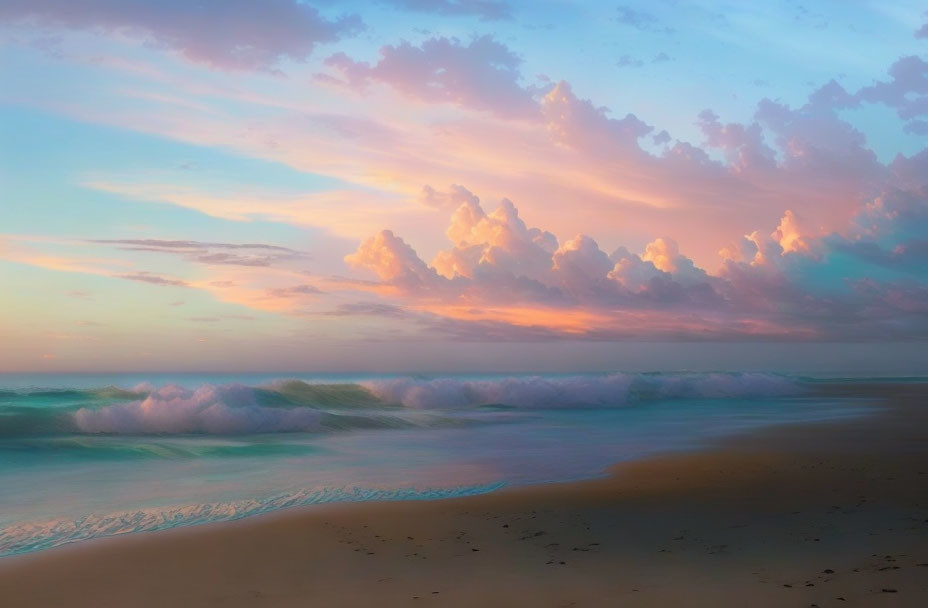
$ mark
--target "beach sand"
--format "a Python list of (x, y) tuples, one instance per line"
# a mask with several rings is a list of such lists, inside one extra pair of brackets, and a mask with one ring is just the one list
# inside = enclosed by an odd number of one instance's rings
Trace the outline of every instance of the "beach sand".
[(617, 466), (608, 478), (584, 482), (535, 486), (468, 498), (423, 502), (367, 503), (300, 508), (234, 522), (95, 540), (27, 555), (0, 559), (0, 605), (6, 607), (49, 606), (89, 607), (176, 606), (748, 606), (752, 608), (802, 606), (928, 606), (928, 385), (870, 384), (844, 390), (879, 399), (880, 412), (864, 418), (774, 428), (726, 440), (704, 451), (676, 454)]

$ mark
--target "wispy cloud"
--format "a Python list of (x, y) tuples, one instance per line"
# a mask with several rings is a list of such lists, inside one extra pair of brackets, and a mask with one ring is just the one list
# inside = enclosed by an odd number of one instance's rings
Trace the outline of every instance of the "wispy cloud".
[(408, 10), (447, 16), (475, 16), (488, 21), (507, 19), (511, 18), (511, 7), (505, 2), (498, 0), (387, 0), (390, 4)]
[(673, 33), (674, 29), (661, 23), (660, 19), (648, 12), (639, 10), (628, 6), (618, 6), (616, 20), (620, 24), (645, 32), (653, 32), (667, 34)]
[(178, 279), (161, 276), (146, 272), (136, 272), (136, 273), (112, 275), (118, 278), (133, 281), (142, 282), (155, 285), (178, 287), (190, 287), (188, 282)]
[(264, 244), (215, 243), (184, 240), (139, 239), (98, 239), (89, 241), (93, 243), (116, 245), (125, 250), (140, 251), (178, 255), (192, 262), (204, 264), (217, 264), (264, 267), (283, 261), (308, 257), (304, 253), (280, 246)]

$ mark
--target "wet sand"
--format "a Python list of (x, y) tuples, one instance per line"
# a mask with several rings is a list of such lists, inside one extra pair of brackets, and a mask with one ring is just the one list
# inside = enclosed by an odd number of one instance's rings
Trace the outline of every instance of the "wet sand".
[(425, 502), (369, 503), (300, 508), (234, 522), (96, 540), (22, 556), (0, 558), (0, 605), (5, 607), (260, 606), (702, 606), (801, 607), (820, 606), (928, 606), (928, 385), (870, 384), (841, 390), (878, 400), (879, 412), (866, 418), (780, 427), (730, 439), (701, 452), (671, 455), (617, 466), (608, 478), (586, 482), (537, 486), (467, 498)]

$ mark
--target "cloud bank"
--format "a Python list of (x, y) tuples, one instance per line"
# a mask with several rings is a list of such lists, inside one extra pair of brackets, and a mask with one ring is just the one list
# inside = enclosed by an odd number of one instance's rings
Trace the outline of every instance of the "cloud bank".
[(95, 0), (76, 2), (65, 0), (9, 0), (0, 4), (0, 22), (33, 22), (41, 26), (63, 27), (73, 29), (94, 29), (164, 46), (176, 51), (189, 60), (223, 69), (273, 69), (282, 58), (301, 62), (310, 55), (317, 44), (334, 41), (357, 32), (363, 27), (359, 16), (353, 14), (328, 21), (314, 8), (296, 0), (265, 0), (261, 2), (246, 0), (199, 0), (195, 2), (168, 0), (153, 2), (142, 0)]
[[(230, 318), (201, 296), (281, 315), (274, 330), (288, 338), (312, 318), (330, 339), (575, 340), (923, 340), (926, 336), (926, 200), (928, 153), (911, 151), (928, 131), (928, 63), (912, 48), (914, 22), (904, 24), (906, 43), (881, 60), (885, 74), (868, 62), (804, 95), (778, 81), (776, 70), (711, 81), (709, 109), (658, 97), (665, 116), (684, 106), (693, 130), (677, 134), (638, 99), (652, 89), (633, 77), (652, 71), (690, 85), (686, 72), (695, 66), (720, 75), (707, 59), (675, 52), (694, 33), (669, 30), (681, 16), (638, 5), (607, 8), (601, 16), (637, 45), (617, 46), (605, 57), (586, 48), (556, 47), (556, 30), (578, 32), (574, 23), (552, 24), (553, 54), (525, 41), (559, 15), (554, 11), (517, 32), (507, 4), (490, 0), (390, 0), (373, 13), (422, 21), (401, 35), (389, 27), (319, 55), (316, 46), (350, 36), (361, 20), (293, 1), (204, 3), (84, 2), (5, 2), (0, 20), (26, 32), (83, 30), (68, 47), (76, 56), (32, 58), (53, 75), (73, 69), (93, 85), (93, 95), (64, 77), (53, 108), (32, 74), (22, 79), (13, 104), (32, 105), (88, 125), (108, 125), (235, 156), (232, 171), (244, 173), (245, 160), (288, 166), (280, 184), (256, 170), (260, 188), (243, 179), (228, 187), (189, 171), (186, 185), (171, 184), (171, 172), (96, 167), (81, 183), (143, 216), (153, 202), (186, 239), (147, 238), (145, 224), (83, 232), (80, 247), (95, 244), (93, 256), (47, 240), (7, 236), (0, 250), (7, 261), (102, 277), (93, 299), (106, 302), (129, 281), (159, 298), (185, 287), (184, 327)], [(193, 70), (158, 56), (160, 46), (216, 71)], [(228, 70), (276, 70), (287, 70), (289, 78), (245, 78)], [(256, 241), (291, 243), (302, 229), (308, 254)], [(760, 84), (768, 98), (737, 104), (725, 102), (729, 91), (755, 100)], [(115, 47), (114, 39), (126, 44), (127, 58), (96, 56)], [(724, 36), (745, 35), (744, 23), (731, 19)], [(177, 206), (208, 215), (210, 224), (186, 223), (192, 215)], [(215, 242), (258, 232), (250, 244)], [(605, 78), (618, 74), (629, 87), (606, 86)], [(209, 227), (237, 223), (227, 238)], [(142, 237), (92, 241), (108, 233)], [(601, 63), (571, 69), (594, 55)]]
[(371, 290), (423, 314), (420, 320), (455, 334), (478, 339), (486, 331), (498, 338), (554, 339), (559, 338), (609, 339), (642, 336), (678, 339), (754, 339), (903, 340), (928, 338), (928, 239), (928, 189), (890, 190), (867, 202), (843, 232), (814, 237), (803, 230), (799, 214), (786, 209), (778, 225), (768, 231), (755, 231), (722, 252), (724, 263), (715, 274), (699, 267), (669, 237), (656, 238), (637, 254), (622, 246), (607, 254), (594, 239), (582, 233), (561, 243), (551, 232), (526, 226), (513, 203), (505, 199), (488, 215), (475, 195), (458, 185), (447, 194), (428, 189), (431, 198), (462, 200), (460, 206), (452, 212), (446, 234), (452, 245), (426, 264), (402, 238), (387, 230), (365, 240), (345, 262), (374, 272), (381, 281)]

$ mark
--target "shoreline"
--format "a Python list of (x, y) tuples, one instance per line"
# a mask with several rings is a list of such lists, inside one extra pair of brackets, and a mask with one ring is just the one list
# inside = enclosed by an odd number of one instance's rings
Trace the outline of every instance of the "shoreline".
[[(874, 598), (899, 606), (928, 604), (928, 584), (917, 582), (927, 574), (928, 542), (928, 384), (848, 386), (854, 396), (883, 398), (882, 411), (866, 417), (778, 425), (722, 438), (701, 449), (621, 463), (597, 479), (516, 487), (468, 497), (426, 501), (335, 503), (290, 508), (236, 520), (94, 539), (0, 559), (0, 596), (13, 598), (15, 606), (50, 606), (65, 602), (76, 606), (219, 605), (225, 606), (364, 605), (375, 600), (381, 605), (570, 605), (613, 605), (619, 596), (626, 605), (718, 605), (733, 594), (746, 593), (756, 605), (873, 605)], [(842, 589), (829, 596), (822, 591), (841, 583)]]
[[(785, 427), (821, 424), (836, 424), (846, 420), (878, 414), (879, 407), (849, 402), (846, 406), (849, 411), (813, 418), (769, 423), (729, 430), (714, 437), (703, 438), (701, 443), (678, 447), (660, 449), (652, 453), (639, 455), (608, 464), (598, 471), (567, 479), (556, 479), (514, 484), (502, 482), (489, 482), (447, 489), (449, 495), (444, 497), (386, 498), (313, 502), (280, 507), (219, 520), (186, 522), (163, 528), (147, 529), (104, 534), (84, 539), (67, 541), (40, 549), (36, 549), (0, 555), (0, 569), (5, 560), (19, 559), (36, 554), (43, 554), (48, 551), (61, 551), (67, 548), (94, 546), (110, 539), (116, 542), (131, 536), (154, 533), (162, 534), (197, 529), (206, 526), (226, 526), (259, 518), (268, 518), (310, 509), (338, 509), (348, 505), (446, 501), (499, 493), (519, 492), (533, 487), (568, 486), (606, 480), (621, 473), (622, 468), (634, 463), (718, 449), (727, 442), (769, 430), (776, 431)], [(421, 488), (422, 493), (430, 493), (430, 488)], [(455, 495), (458, 490), (466, 490), (467, 493)], [(877, 400), (871, 397), (863, 397), (871, 402)], [(867, 386), (871, 386), (869, 378)]]
[[(386, 502), (412, 500), (430, 500), (472, 496), (502, 490), (511, 491), (534, 485), (563, 484), (607, 478), (612, 468), (623, 463), (709, 449), (727, 438), (785, 425), (840, 421), (844, 418), (871, 414), (873, 408), (854, 399), (822, 399), (816, 396), (821, 387), (815, 383), (789, 387), (784, 396), (762, 396), (757, 409), (763, 412), (762, 403), (780, 398), (815, 403), (818, 409), (787, 403), (780, 412), (754, 413), (754, 404), (740, 403), (740, 414), (722, 414), (712, 423), (714, 430), (691, 429), (686, 433), (669, 433), (676, 438), (649, 445), (639, 444), (629, 453), (624, 450), (593, 458), (587, 465), (571, 470), (546, 471), (543, 476), (527, 479), (506, 481), (507, 475), (493, 477), (493, 463), (487, 467), (489, 475), (456, 485), (442, 485), (442, 478), (414, 486), (404, 484), (382, 487), (348, 486), (313, 492), (294, 490), (276, 494), (270, 493), (252, 498), (231, 498), (179, 504), (166, 503), (157, 507), (107, 511), (96, 505), (83, 511), (88, 517), (58, 519), (21, 513), (20, 518), (32, 523), (19, 524), (11, 523), (8, 529), (0, 531), (0, 560), (76, 544), (84, 544), (108, 537), (120, 537), (145, 532), (159, 532), (265, 516), (284, 510), (364, 502)], [(627, 433), (619, 439), (612, 433), (602, 447), (625, 445), (625, 441), (636, 442), (636, 435)], [(644, 406), (660, 411), (658, 404), (648, 404), (646, 400), (632, 408), (618, 407), (604, 410), (619, 412)], [(806, 409), (803, 413), (789, 412), (794, 407)], [(659, 407), (672, 408), (673, 399)], [(91, 392), (105, 392), (111, 389), (95, 389)]]

